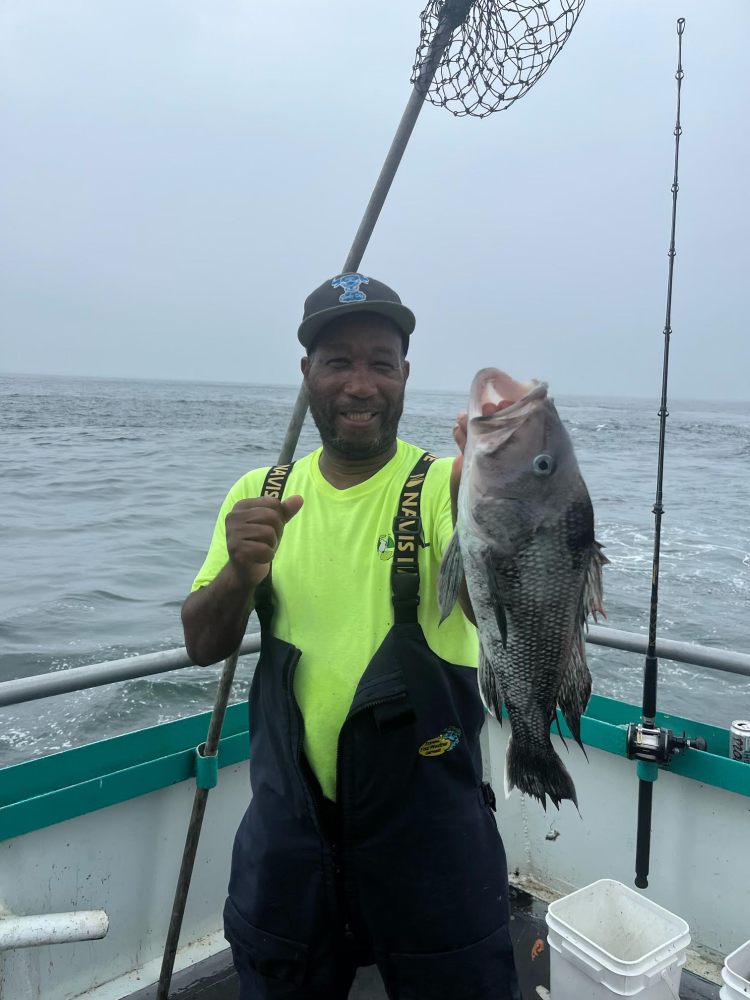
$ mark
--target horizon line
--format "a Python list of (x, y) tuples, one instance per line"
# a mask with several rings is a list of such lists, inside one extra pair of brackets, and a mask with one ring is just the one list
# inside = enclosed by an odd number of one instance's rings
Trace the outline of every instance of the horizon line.
[[(94, 375), (7, 371), (2, 370), (0, 377), (72, 379), (125, 382), (147, 382), (239, 386), (290, 389), (300, 389), (301, 382), (295, 384), (283, 382), (253, 382), (224, 379), (204, 379), (169, 377)], [(614, 399), (647, 401), (652, 400), (659, 401), (656, 395), (631, 395), (620, 393), (597, 394), (570, 392), (564, 391), (557, 395), (588, 399)], [(750, 403), (749, 398), (727, 397), (722, 398), (670, 395), (669, 399), (678, 402), (731, 403)], [(466, 394), (467, 389), (447, 388), (412, 388), (410, 392), (458, 395)]]

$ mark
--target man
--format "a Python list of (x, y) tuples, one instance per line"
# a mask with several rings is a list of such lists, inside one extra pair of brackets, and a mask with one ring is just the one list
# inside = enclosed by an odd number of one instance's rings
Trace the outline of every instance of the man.
[(358, 273), (328, 280), (307, 298), (298, 335), (307, 353), (300, 364), (323, 447), (287, 469), (251, 471), (231, 489), (219, 514), (209, 553), (182, 611), (188, 652), (197, 663), (214, 663), (238, 647), (253, 607), (261, 622), (262, 648), (250, 695), (252, 801), (236, 835), (224, 926), (241, 982), (241, 999), (344, 1000), (358, 965), (377, 962), (391, 1000), (501, 1000), (518, 997), (508, 926), (508, 886), (504, 852), (493, 815), (494, 795), (482, 779), (479, 733), (484, 716), (476, 685), (477, 632), (459, 607), (440, 626), (436, 592), (441, 558), (452, 534), (451, 459), (437, 460), (396, 437), (410, 365), (405, 358), (415, 319), (392, 288)]

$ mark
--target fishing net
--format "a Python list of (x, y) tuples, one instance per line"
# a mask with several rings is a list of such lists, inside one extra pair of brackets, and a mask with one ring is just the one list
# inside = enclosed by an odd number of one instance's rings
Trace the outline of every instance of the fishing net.
[[(431, 103), (448, 108), (454, 115), (483, 117), (497, 110), (506, 109), (528, 91), (545, 72), (566, 41), (584, 4), (584, 0), (543, 0), (525, 3), (520, 0), (475, 0), (452, 34), (427, 90), (426, 97)], [(456, 0), (431, 0), (421, 14), (421, 31), (411, 81), (418, 84), (435, 35), (443, 28), (449, 8), (457, 6)]]

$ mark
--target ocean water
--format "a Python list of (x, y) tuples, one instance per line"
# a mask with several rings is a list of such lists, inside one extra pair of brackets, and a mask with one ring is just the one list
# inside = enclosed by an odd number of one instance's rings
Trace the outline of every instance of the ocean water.
[[(219, 505), (230, 485), (247, 470), (276, 461), (297, 389), (272, 386), (0, 375), (0, 554), (0, 681), (181, 645), (180, 605), (204, 556)], [(749, 652), (750, 536), (750, 403), (672, 402), (668, 421), (660, 593), (659, 635)], [(558, 408), (569, 430), (595, 507), (597, 534), (612, 564), (605, 569), (605, 600), (611, 626), (632, 631), (647, 631), (658, 430), (658, 400), (557, 398)], [(220, 667), (196, 668), (0, 709), (0, 765), (209, 709)], [(734, 718), (750, 718), (750, 679), (663, 661), (660, 666), (659, 707), (725, 727)], [(441, 455), (455, 452), (450, 430), (465, 394), (409, 392), (400, 435)], [(640, 703), (642, 658), (587, 646), (595, 692)], [(234, 698), (245, 698), (254, 658), (246, 656), (240, 664)], [(309, 419), (303, 430), (298, 454), (318, 446), (317, 432)]]

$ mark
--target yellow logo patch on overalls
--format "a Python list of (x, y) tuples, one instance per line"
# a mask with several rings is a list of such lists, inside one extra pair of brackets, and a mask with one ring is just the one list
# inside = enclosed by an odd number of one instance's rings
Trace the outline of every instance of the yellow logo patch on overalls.
[(418, 751), (421, 756), (428, 757), (440, 756), (454, 749), (461, 737), (461, 731), (458, 727), (452, 726), (446, 728), (440, 735), (427, 740), (420, 746)]

